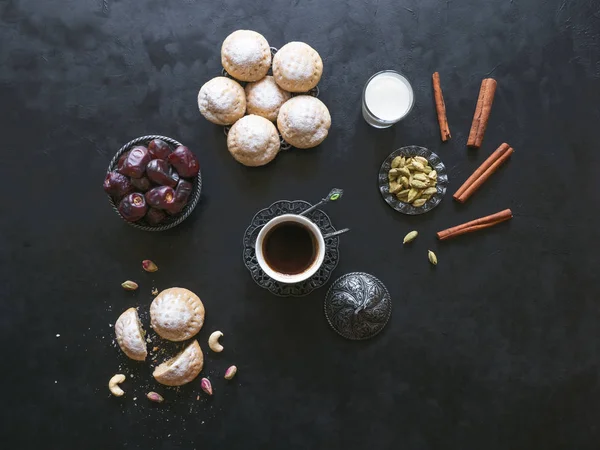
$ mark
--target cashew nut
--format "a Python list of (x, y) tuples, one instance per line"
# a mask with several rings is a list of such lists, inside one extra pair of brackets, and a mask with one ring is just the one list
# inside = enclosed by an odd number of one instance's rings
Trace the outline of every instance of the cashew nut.
[(219, 331), (214, 331), (210, 336), (208, 342), (209, 347), (212, 351), (217, 352), (221, 352), (224, 348), (218, 341), (223, 335), (223, 333)]
[(108, 385), (109, 389), (113, 395), (118, 397), (123, 396), (125, 392), (120, 388), (119, 384), (125, 381), (126, 377), (125, 375), (121, 374), (115, 374), (109, 381)]

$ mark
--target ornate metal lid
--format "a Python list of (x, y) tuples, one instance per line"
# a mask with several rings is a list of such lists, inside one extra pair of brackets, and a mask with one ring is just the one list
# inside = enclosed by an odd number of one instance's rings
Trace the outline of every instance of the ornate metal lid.
[(331, 327), (338, 333), (347, 339), (358, 340), (371, 338), (380, 332), (388, 322), (392, 307), (390, 294), (380, 280), (369, 274), (361, 272), (354, 272), (342, 276), (333, 283), (327, 293), (324, 306), (325, 315)]

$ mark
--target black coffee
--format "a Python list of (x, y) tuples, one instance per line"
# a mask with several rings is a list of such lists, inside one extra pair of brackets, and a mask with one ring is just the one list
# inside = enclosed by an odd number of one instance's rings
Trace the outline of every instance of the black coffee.
[(295, 222), (285, 222), (276, 225), (267, 233), (263, 241), (263, 254), (266, 262), (274, 271), (285, 274), (292, 275), (298, 274), (303, 272), (310, 267), (316, 258), (316, 246), (315, 239), (312, 232), (303, 225)]

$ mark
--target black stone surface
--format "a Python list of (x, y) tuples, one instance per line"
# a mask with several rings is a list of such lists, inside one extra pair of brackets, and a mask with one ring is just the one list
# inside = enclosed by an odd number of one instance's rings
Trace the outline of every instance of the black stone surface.
[[(600, 294), (598, 273), (600, 125), (600, 4), (591, 0), (223, 1), (104, 1), (4, 0), (0, 3), (0, 108), (2, 204), (0, 223), (0, 334), (2, 345), (1, 447), (29, 449), (265, 449), (597, 449), (600, 445)], [(220, 73), (219, 47), (224, 37), (237, 28), (257, 29), (277, 48), (291, 40), (306, 41), (320, 52), (325, 64), (320, 97), (330, 108), (333, 124), (329, 138), (319, 148), (282, 154), (269, 166), (251, 170), (236, 163), (227, 152), (222, 129), (206, 122), (197, 111), (196, 94), (203, 82)], [(300, 299), (278, 299), (254, 284), (241, 261), (240, 239), (254, 212), (281, 197), (318, 200), (336, 185), (345, 189), (344, 200), (327, 208), (336, 225), (353, 229), (340, 240), (342, 258), (333, 278), (352, 271), (371, 272), (388, 286), (395, 310), (382, 335), (364, 342), (350, 342), (331, 332), (322, 313), (324, 289)], [(200, 157), (204, 184), (202, 200), (189, 220), (162, 235), (140, 232), (122, 223), (111, 209), (101, 188), (105, 167), (117, 148), (134, 137), (152, 133), (172, 136), (192, 148)], [(200, 294), (207, 310), (206, 323), (199, 336), (216, 395), (206, 400), (196, 382), (178, 390), (166, 390), (152, 382), (150, 366), (127, 361), (112, 344), (112, 326), (120, 313), (132, 304), (147, 312), (152, 287), (184, 286)], [(448, 167), (451, 193), (504, 140), (517, 152), (465, 205), (454, 204), (448, 195), (439, 207), (424, 216), (408, 217), (395, 212), (383, 202), (377, 188), (377, 172), (384, 157), (400, 146), (418, 144), (437, 152)], [(360, 93), (369, 75), (384, 68), (405, 72), (415, 87), (416, 106), (408, 119), (389, 130), (375, 130), (362, 121)], [(468, 152), (465, 145), (482, 77), (496, 77), (499, 87), (482, 149)], [(513, 221), (480, 233), (439, 244), (435, 231), (509, 207), (515, 212)], [(450, 143), (440, 143), (430, 82), (432, 72), (440, 71), (452, 136)], [(123, 399), (111, 398), (105, 384), (116, 371), (129, 375)], [(217, 328), (225, 333), (223, 354), (207, 353), (206, 337)], [(155, 274), (142, 273), (140, 261), (153, 258), (161, 269)], [(159, 406), (146, 402), (147, 390), (162, 392), (167, 401)], [(141, 283), (139, 293), (123, 292), (119, 283), (129, 278)], [(413, 228), (421, 234), (411, 246), (401, 247), (401, 237)], [(235, 379), (227, 384), (221, 374), (232, 362), (240, 368)], [(427, 261), (427, 248), (436, 251), (440, 263), (434, 268)]]

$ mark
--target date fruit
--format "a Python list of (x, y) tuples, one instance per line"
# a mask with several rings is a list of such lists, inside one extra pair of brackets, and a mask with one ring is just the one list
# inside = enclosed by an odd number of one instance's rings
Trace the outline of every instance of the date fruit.
[(143, 146), (136, 146), (127, 154), (127, 158), (123, 161), (123, 166), (120, 170), (121, 174), (136, 178), (141, 178), (145, 172), (147, 164), (150, 162), (151, 158), (147, 148)]
[(186, 180), (180, 179), (175, 190), (175, 200), (172, 205), (164, 209), (171, 215), (179, 213), (186, 205), (191, 194), (193, 190), (193, 184)]
[(153, 139), (148, 145), (148, 150), (151, 156), (151, 159), (159, 159), (166, 160), (171, 153), (171, 148), (167, 143), (162, 140), (158, 139)]
[(140, 178), (131, 178), (130, 182), (136, 189), (137, 190), (141, 192), (145, 192), (151, 189), (152, 185), (150, 181), (147, 177), (144, 176)]
[(143, 194), (137, 193), (132, 193), (123, 198), (119, 205), (118, 209), (120, 213), (124, 219), (131, 222), (135, 222), (143, 218), (146, 214), (148, 208)]
[(147, 175), (150, 180), (155, 183), (160, 185), (167, 186), (174, 188), (176, 187), (179, 180), (179, 175), (174, 171), (172, 169), (167, 162), (161, 159), (154, 159), (147, 164), (146, 171)]
[(167, 186), (160, 186), (152, 189), (145, 194), (146, 201), (150, 207), (166, 210), (171, 207), (175, 201), (175, 191), (171, 187)]
[(197, 158), (186, 146), (179, 146), (168, 156), (168, 161), (177, 171), (180, 176), (189, 178), (194, 177), (198, 174), (200, 166)]
[(127, 159), (128, 153), (129, 152), (124, 152), (126, 153), (122, 154), (118, 161), (117, 166), (117, 171), (120, 172), (124, 166), (125, 160)]
[(132, 191), (133, 187), (129, 179), (125, 176), (115, 171), (114, 171), (107, 174), (103, 185), (104, 189), (108, 194), (116, 197), (120, 197)]
[(163, 222), (166, 216), (165, 212), (161, 210), (154, 208), (149, 208), (149, 209), (145, 217), (145, 219), (150, 225), (154, 226), (158, 225)]

